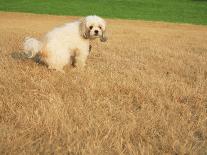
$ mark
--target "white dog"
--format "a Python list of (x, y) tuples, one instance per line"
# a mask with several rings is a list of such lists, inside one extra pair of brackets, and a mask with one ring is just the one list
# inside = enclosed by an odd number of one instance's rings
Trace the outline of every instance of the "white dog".
[(89, 40), (94, 39), (99, 37), (102, 42), (106, 41), (107, 39), (105, 35), (106, 26), (106, 22), (101, 18), (97, 16), (88, 16), (80, 20), (66, 24), (60, 27), (55, 28), (51, 31), (47, 33), (45, 37), (40, 41), (34, 38), (26, 37), (24, 44), (24, 52), (29, 56), (27, 57), (32, 58), (38, 55), (41, 61), (47, 65), (49, 69), (53, 69), (64, 72), (63, 67), (67, 64), (74, 64), (75, 66), (82, 67), (85, 65), (87, 57), (89, 53)]

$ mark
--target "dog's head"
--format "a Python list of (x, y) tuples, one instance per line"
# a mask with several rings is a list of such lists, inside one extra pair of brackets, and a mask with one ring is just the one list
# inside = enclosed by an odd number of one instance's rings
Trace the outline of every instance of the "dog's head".
[(106, 22), (101, 18), (97, 16), (88, 16), (80, 20), (80, 30), (81, 36), (85, 38), (86, 39), (90, 39), (101, 38), (99, 39), (103, 42), (107, 41), (107, 38), (105, 33), (106, 29)]

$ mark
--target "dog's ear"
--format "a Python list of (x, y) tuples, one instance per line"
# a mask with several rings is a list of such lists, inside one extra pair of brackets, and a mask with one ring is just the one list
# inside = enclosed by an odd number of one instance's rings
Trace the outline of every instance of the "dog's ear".
[(86, 26), (86, 20), (87, 19), (84, 18), (80, 19), (80, 23), (79, 27), (81, 36), (86, 39), (88, 39), (90, 36), (88, 28)]
[(106, 35), (106, 30), (103, 30), (102, 32), (102, 36), (100, 38), (101, 43), (102, 42), (106, 42), (108, 39)]

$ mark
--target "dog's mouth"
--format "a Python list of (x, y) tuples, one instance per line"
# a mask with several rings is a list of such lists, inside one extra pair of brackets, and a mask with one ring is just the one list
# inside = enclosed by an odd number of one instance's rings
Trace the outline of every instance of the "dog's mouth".
[(90, 35), (91, 40), (92, 39), (99, 38), (101, 36), (98, 34), (92, 34), (94, 35)]
[(97, 31), (89, 31), (90, 37), (90, 38), (94, 39), (92, 38), (97, 38), (101, 37), (101, 33)]

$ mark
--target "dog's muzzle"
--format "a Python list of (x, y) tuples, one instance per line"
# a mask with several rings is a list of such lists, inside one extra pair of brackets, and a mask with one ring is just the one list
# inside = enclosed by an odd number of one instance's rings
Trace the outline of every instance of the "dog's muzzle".
[(95, 30), (94, 33), (95, 36), (98, 36), (98, 32), (99, 34), (98, 30)]

